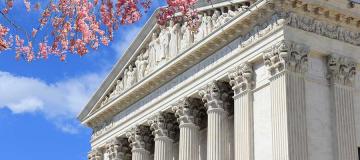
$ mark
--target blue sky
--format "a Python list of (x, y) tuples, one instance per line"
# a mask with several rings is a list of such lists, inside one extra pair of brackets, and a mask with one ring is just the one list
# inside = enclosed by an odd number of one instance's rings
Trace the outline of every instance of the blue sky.
[[(25, 60), (15, 61), (15, 52), (6, 52), (0, 53), (0, 150), (1, 160), (74, 160), (87, 159), (87, 153), (90, 148), (89, 142), (91, 131), (90, 129), (82, 126), (76, 119), (77, 115), (87, 102), (92, 94), (94, 93), (116, 62), (121, 56), (141, 28), (144, 23), (152, 12), (151, 10), (141, 21), (133, 25), (123, 26), (116, 34), (115, 40), (109, 46), (100, 48), (96, 51), (92, 51), (85, 56), (81, 57), (74, 55), (68, 56), (66, 62), (60, 62), (58, 57), (51, 57), (47, 60), (37, 60), (30, 63), (23, 61)], [(10, 17), (23, 26), (32, 26), (36, 21), (36, 12), (24, 17), (26, 13), (22, 14), (23, 10), (17, 10), (16, 8)], [(151, 9), (153, 9), (160, 4), (153, 4)], [(6, 23), (0, 17), (0, 24)], [(23, 7), (21, 3), (18, 6)], [(25, 29), (31, 30), (31, 27)]]

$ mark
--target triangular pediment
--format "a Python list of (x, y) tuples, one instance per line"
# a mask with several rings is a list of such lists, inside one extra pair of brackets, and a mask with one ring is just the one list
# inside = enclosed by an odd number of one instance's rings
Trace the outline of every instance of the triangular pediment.
[(246, 9), (251, 4), (242, 0), (228, 1), (222, 0), (211, 4), (211, 7), (209, 3), (200, 1), (197, 5), (199, 9), (200, 18), (202, 23), (197, 34), (191, 31), (184, 22), (178, 22), (174, 23), (170, 22), (165, 26), (158, 26), (156, 23), (156, 11), (145, 25), (135, 40), (115, 66), (112, 71), (103, 83), (99, 89), (79, 116), (80, 120), (99, 110), (115, 99), (123, 94), (139, 81), (141, 81), (159, 68), (173, 59), (196, 43), (200, 41), (207, 36), (214, 30), (216, 30)]

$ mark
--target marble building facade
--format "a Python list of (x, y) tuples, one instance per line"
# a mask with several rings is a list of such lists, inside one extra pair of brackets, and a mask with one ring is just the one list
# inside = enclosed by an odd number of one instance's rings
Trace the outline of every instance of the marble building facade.
[(170, 22), (165, 26), (157, 26), (155, 15), (149, 20), (78, 117), (81, 122), (93, 130), (90, 142), (92, 148), (88, 155), (89, 160), (359, 160), (358, 149), (360, 142), (360, 6), (356, 5), (349, 8), (347, 0), (232, 0), (228, 1), (216, 1), (212, 4), (201, 2), (197, 5), (201, 22), (198, 31), (190, 31), (185, 22)]

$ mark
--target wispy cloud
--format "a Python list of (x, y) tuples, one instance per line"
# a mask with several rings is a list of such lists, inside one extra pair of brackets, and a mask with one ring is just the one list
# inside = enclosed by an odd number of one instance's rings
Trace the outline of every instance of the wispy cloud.
[(20, 76), (14, 75), (10, 73), (0, 71), (0, 109), (5, 107), (9, 109), (15, 114), (41, 112), (60, 129), (65, 132), (72, 133), (76, 133), (79, 126), (72, 122), (76, 116), (95, 91), (103, 79), (104, 79), (105, 73), (95, 74), (87, 74), (50, 84), (37, 78)]

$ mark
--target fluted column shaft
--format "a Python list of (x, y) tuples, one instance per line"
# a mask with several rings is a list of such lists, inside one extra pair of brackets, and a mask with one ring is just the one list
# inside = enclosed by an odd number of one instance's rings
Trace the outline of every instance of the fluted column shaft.
[(356, 141), (355, 120), (354, 113), (353, 92), (351, 88), (339, 85), (333, 85), (331, 86), (333, 105), (333, 116), (335, 119), (335, 127), (334, 125), (335, 130), (336, 156), (337, 160), (344, 160), (342, 159), (351, 160), (358, 160), (357, 146)]
[(356, 73), (356, 63), (351, 61), (351, 59), (344, 57), (340, 57), (336, 55), (330, 55), (328, 58), (328, 77), (330, 81), (331, 96), (332, 104), (332, 115), (334, 124), (333, 126), (335, 146), (335, 153), (334, 151), (335, 160), (358, 160), (358, 154), (356, 141), (356, 137), (354, 101), (354, 80)]
[(227, 160), (228, 156), (226, 156), (228, 135), (227, 132), (229, 132), (228, 123), (228, 112), (231, 106), (231, 88), (227, 83), (219, 81), (213, 81), (205, 86), (204, 88), (199, 91), (199, 94), (202, 98), (204, 105), (207, 109), (208, 120), (207, 137), (207, 160)]
[(309, 49), (307, 46), (290, 41), (282, 41), (266, 50), (263, 56), (265, 65), (269, 71), (270, 77), (271, 112), (272, 134), (273, 160), (308, 160), (307, 141), (306, 112), (305, 85), (305, 81), (304, 76), (307, 71)]
[(173, 106), (173, 110), (177, 119), (180, 124), (179, 125), (180, 132), (179, 139), (179, 160), (199, 160), (199, 149), (200, 129), (199, 125), (202, 119), (201, 112), (202, 114), (201, 109), (202, 105), (200, 100), (195, 98), (191, 98), (189, 97), (180, 100)]
[(142, 148), (135, 148), (137, 149), (132, 149), (132, 160), (150, 160), (150, 152)]
[(180, 128), (179, 150), (179, 160), (198, 160), (199, 158), (199, 127), (196, 125), (192, 123), (183, 123), (185, 124), (180, 124), (179, 128)]
[(253, 139), (254, 141), (253, 132), (253, 113), (252, 98), (252, 94), (248, 92), (235, 96), (234, 97), (234, 144), (235, 160), (253, 160), (254, 158), (254, 152)]
[(173, 140), (170, 139), (170, 138), (163, 136), (164, 137), (159, 137), (154, 139), (155, 141), (155, 147), (154, 156), (154, 160), (171, 160), (169, 159), (173, 158)]
[(294, 74), (284, 72), (277, 75), (271, 78), (270, 88), (271, 100), (272, 131), (273, 141), (273, 156), (274, 160), (304, 160), (308, 159), (307, 148), (306, 112), (305, 97), (305, 92), (304, 79), (301, 77)]
[(219, 108), (215, 108), (207, 111), (208, 115), (208, 120), (207, 151), (207, 159), (210, 160), (223, 160), (225, 159), (226, 149), (227, 132), (228, 120), (228, 113), (223, 109)]
[(234, 155), (235, 160), (254, 160), (254, 147), (253, 143), (254, 139), (253, 132), (254, 129), (253, 124), (253, 95), (252, 90), (255, 83), (254, 76), (255, 75), (251, 64), (247, 62), (235, 67), (232, 71), (229, 72), (228, 76), (230, 80), (230, 84), (234, 92), (234, 137), (234, 149), (235, 157)]

